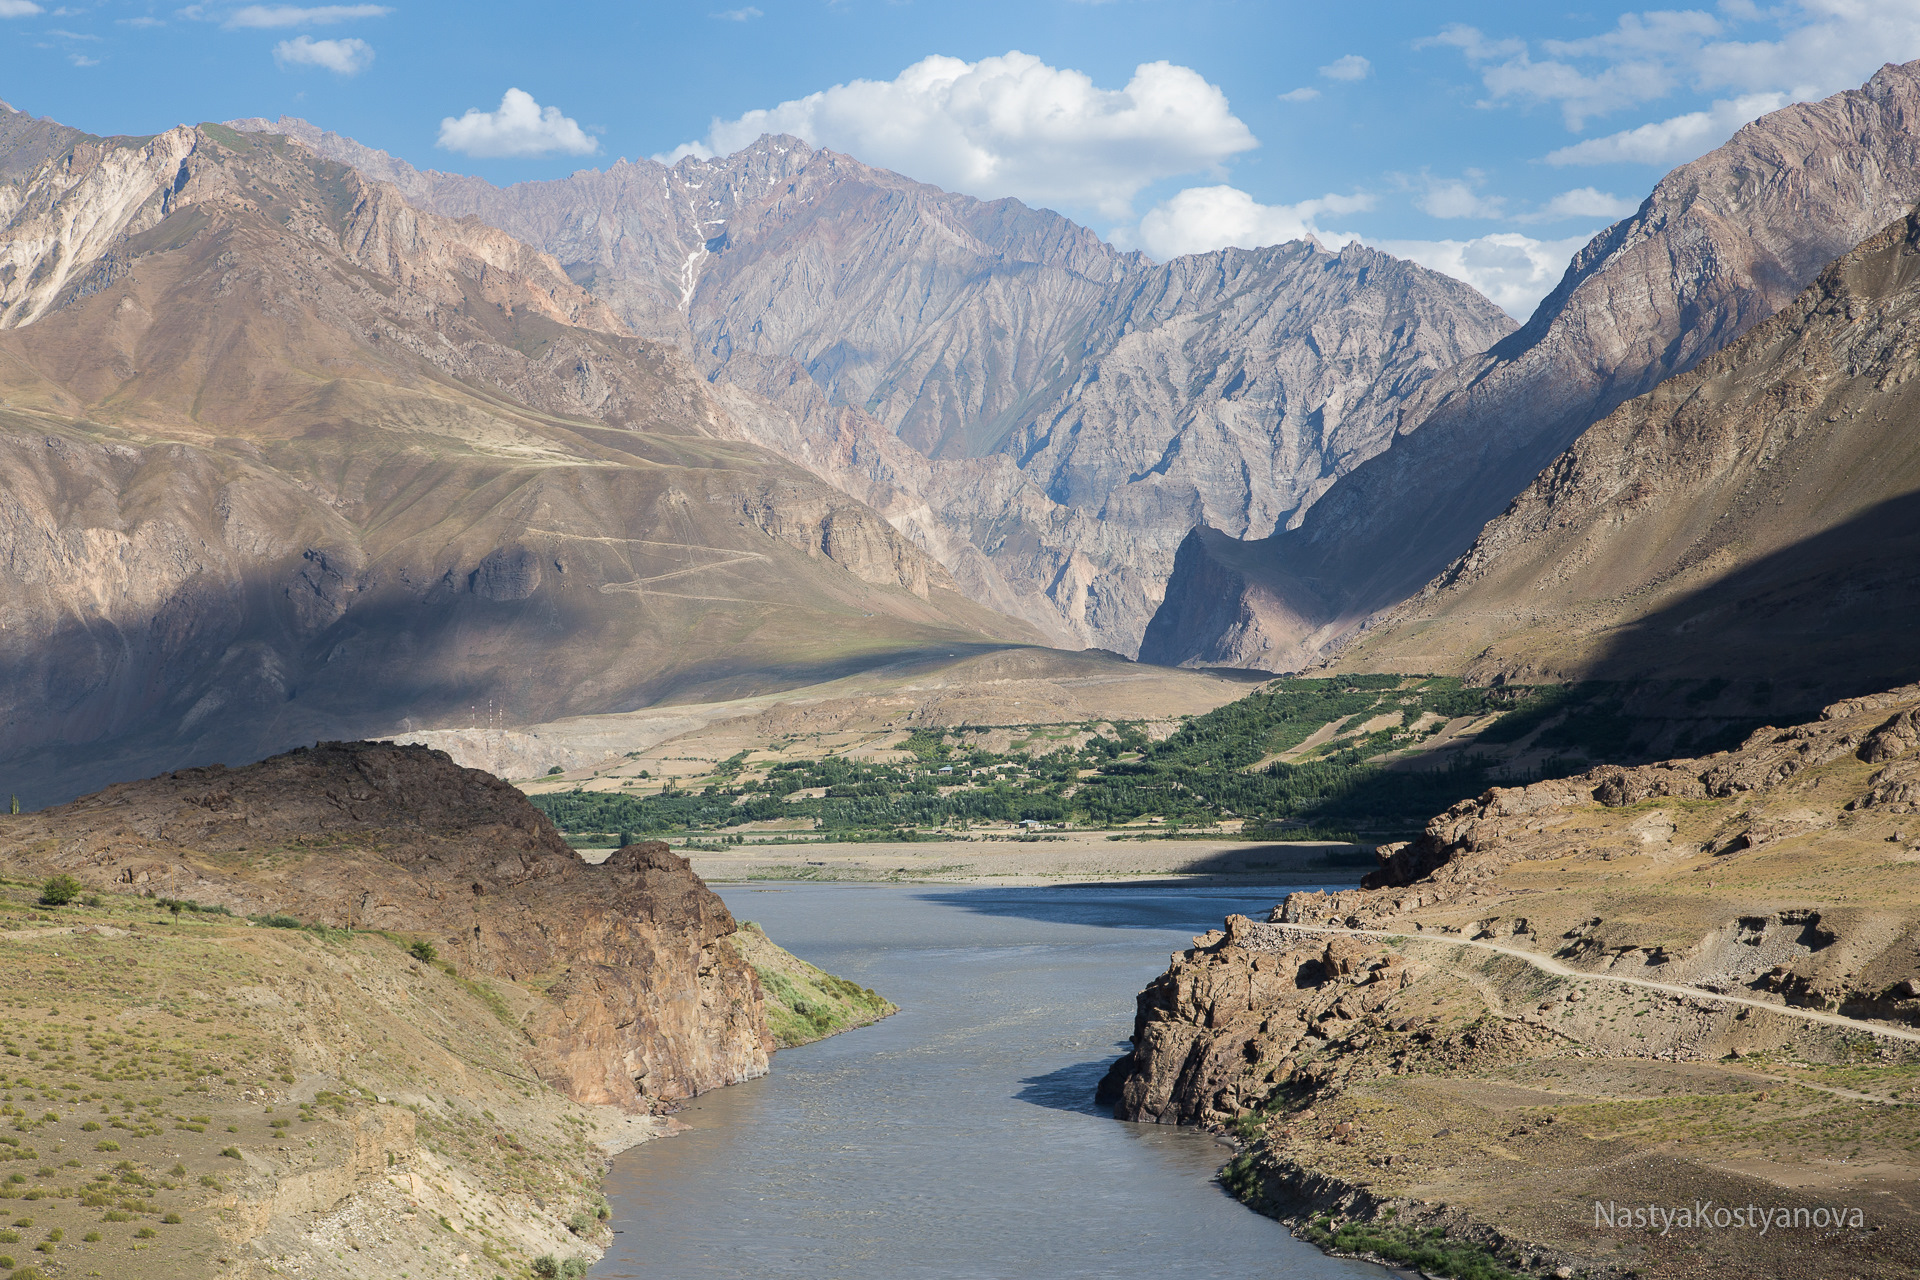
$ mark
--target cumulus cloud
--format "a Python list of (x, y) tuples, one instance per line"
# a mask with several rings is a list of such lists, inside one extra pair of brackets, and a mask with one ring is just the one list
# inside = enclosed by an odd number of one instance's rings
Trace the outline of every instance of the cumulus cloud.
[(1303, 102), (1319, 98), (1322, 94), (1319, 89), (1308, 86), (1304, 86), (1278, 95), (1279, 100), (1290, 102)]
[[(1584, 39), (1529, 41), (1490, 37), (1474, 27), (1455, 24), (1418, 44), (1456, 47), (1480, 76), (1488, 106), (1510, 103), (1557, 105), (1570, 129), (1580, 132), (1592, 118), (1655, 101), (1682, 89), (1705, 93), (1729, 90), (1731, 102), (1769, 93), (1792, 101), (1821, 96), (1860, 82), (1885, 61), (1904, 61), (1920, 54), (1920, 4), (1912, 0), (1792, 0), (1764, 10), (1747, 0), (1724, 0), (1716, 12), (1665, 10), (1623, 14), (1611, 30)], [(1703, 122), (1686, 115), (1668, 123), (1676, 133), (1720, 126), (1737, 113), (1718, 103)]]
[(1590, 234), (1555, 240), (1539, 240), (1516, 233), (1497, 233), (1468, 240), (1367, 240), (1368, 244), (1469, 284), (1517, 319), (1524, 320), (1560, 281), (1573, 254), (1590, 241)]
[(1371, 73), (1371, 63), (1366, 57), (1350, 54), (1337, 59), (1333, 62), (1318, 69), (1321, 75), (1334, 81), (1357, 81), (1365, 78)]
[(1603, 218), (1610, 222), (1633, 212), (1639, 207), (1638, 203), (1589, 186), (1566, 191), (1554, 197), (1538, 209), (1516, 217), (1514, 221), (1524, 223), (1560, 221), (1578, 217), (1584, 219)]
[(941, 186), (986, 198), (1014, 196), (1030, 202), (1092, 208), (1110, 217), (1125, 217), (1137, 192), (1154, 181), (1181, 174), (1216, 170), (1225, 159), (1259, 145), (1248, 127), (1231, 113), (1225, 93), (1189, 68), (1162, 61), (1139, 65), (1124, 89), (1101, 89), (1083, 72), (1050, 66), (1034, 56), (1015, 51), (970, 63), (944, 55), (924, 58), (890, 81), (857, 80), (727, 121), (714, 119), (707, 137), (655, 158), (671, 164), (682, 157), (732, 153), (768, 133), (786, 133)]
[(1743, 125), (1785, 105), (1791, 100), (1785, 92), (1767, 92), (1714, 102), (1708, 110), (1689, 113), (1557, 149), (1545, 157), (1548, 164), (1567, 165), (1629, 162), (1671, 167), (1693, 160), (1717, 147)]
[(1229, 185), (1185, 189), (1147, 213), (1137, 228), (1115, 233), (1112, 238), (1123, 247), (1137, 247), (1158, 261), (1230, 246), (1254, 248), (1312, 236), (1324, 243), (1341, 244), (1356, 238), (1353, 234), (1322, 231), (1316, 223), (1321, 214), (1343, 215), (1373, 208), (1373, 197), (1360, 193), (1344, 196), (1335, 193), (1289, 205), (1265, 205)]
[(301, 65), (320, 67), (345, 76), (355, 75), (370, 65), (374, 58), (374, 49), (364, 41), (356, 38), (315, 40), (303, 35), (292, 40), (282, 41), (275, 45), (273, 52), (276, 63), (282, 67)]
[(43, 12), (43, 8), (32, 0), (0, 0), (0, 18), (10, 18), (30, 16)]
[(230, 28), (268, 29), (331, 24), (386, 16), (393, 11), (390, 7), (372, 4), (304, 6), (285, 5), (249, 5), (238, 9), (226, 17), (223, 25)]
[(536, 157), (556, 152), (583, 155), (598, 151), (599, 142), (586, 134), (576, 121), (563, 115), (556, 106), (541, 107), (531, 95), (515, 87), (507, 90), (497, 111), (487, 113), (471, 107), (459, 118), (447, 117), (442, 120), (436, 146), (475, 157)]

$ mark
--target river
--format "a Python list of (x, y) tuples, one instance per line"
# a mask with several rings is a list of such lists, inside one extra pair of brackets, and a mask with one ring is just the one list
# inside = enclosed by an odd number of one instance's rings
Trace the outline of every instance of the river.
[(738, 918), (755, 920), (792, 952), (893, 998), (903, 1011), (879, 1024), (776, 1055), (770, 1077), (703, 1095), (678, 1115), (690, 1131), (624, 1152), (607, 1181), (616, 1243), (590, 1275), (606, 1280), (792, 1277), (798, 1280), (1118, 1280), (1191, 1274), (1295, 1280), (1381, 1280), (1381, 1268), (1326, 1257), (1227, 1196), (1211, 1179), (1231, 1151), (1206, 1133), (1118, 1122), (1092, 1105), (1092, 1088), (1130, 1034), (1135, 993), (1165, 967), (1168, 955), (1233, 911), (1264, 915), (1285, 888), (1078, 885), (1033, 887), (754, 884), (716, 886)]

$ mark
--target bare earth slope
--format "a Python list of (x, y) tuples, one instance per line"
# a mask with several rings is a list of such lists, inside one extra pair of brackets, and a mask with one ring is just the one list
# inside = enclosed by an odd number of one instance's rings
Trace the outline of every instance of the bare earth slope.
[(20, 184), (0, 243), (0, 527), (0, 702), (7, 728), (0, 764), (28, 804), (44, 804), (113, 780), (187, 763), (250, 759), (316, 738), (631, 709), (695, 691), (722, 698), (828, 677), (921, 649), (1037, 638), (1028, 629), (967, 602), (945, 572), (871, 510), (755, 445), (679, 353), (636, 337), (544, 255), (477, 221), (450, 222), (294, 144), (208, 126), (141, 139), (85, 140)]
[[(1235, 917), (1183, 954), (1141, 997), (1133, 1045), (1102, 1087), (1124, 1117), (1231, 1128), (1246, 1145), (1223, 1179), (1241, 1196), (1326, 1246), (1375, 1254), (1441, 1275), (1476, 1258), (1513, 1276), (1892, 1278), (1920, 1274), (1915, 1152), (1920, 1145), (1920, 845), (1914, 837), (1920, 686), (1834, 704), (1815, 723), (1757, 731), (1736, 751), (1490, 791), (1436, 816), (1414, 843), (1384, 846), (1364, 889), (1291, 895), (1266, 924)], [(1771, 1227), (1718, 1220), (1669, 1231), (1595, 1217), (1595, 1204), (1695, 1211), (1701, 1205), (1787, 1213)]]
[(1298, 669), (1378, 611), (1407, 599), (1465, 549), (1480, 529), (1586, 428), (1625, 401), (1720, 349), (1793, 299), (1824, 267), (1920, 200), (1920, 159), (1914, 123), (1920, 110), (1920, 63), (1885, 67), (1860, 89), (1776, 112), (1744, 127), (1722, 148), (1667, 175), (1636, 214), (1600, 235), (1574, 259), (1562, 283), (1521, 331), (1431, 381), (1400, 408), (1394, 445), (1337, 482), (1297, 526), (1242, 550), (1201, 532), (1182, 545), (1166, 599), (1140, 650), (1146, 660)]
[(1788, 307), (1730, 348), (1622, 407), (1588, 431), (1486, 528), (1464, 556), (1414, 600), (1394, 611), (1341, 657), (1346, 668), (1459, 672), (1475, 679), (1706, 677), (1773, 686), (1804, 703), (1809, 691), (1856, 692), (1920, 676), (1910, 635), (1920, 604), (1915, 564), (1920, 463), (1912, 428), (1920, 409), (1912, 380), (1920, 315), (1920, 216), (1909, 214), (1834, 263)]
[(461, 176), (424, 171), (297, 119), (234, 121), (242, 129), (285, 133), (400, 188), (416, 203), (452, 216), (475, 215), (551, 253), (638, 332), (682, 345), (705, 374), (778, 405), (789, 419), (742, 415), (754, 438), (870, 503), (947, 565), (974, 599), (1027, 618), (1056, 640), (1134, 653), (1183, 534), (1199, 521), (1257, 538), (1297, 517), (1331, 482), (1389, 442), (1397, 406), (1427, 379), (1508, 335), (1513, 323), (1466, 285), (1357, 245), (1335, 255), (1307, 243), (1202, 254), (1157, 266), (1048, 211), (947, 193), (788, 137), (768, 137), (733, 156), (664, 167), (647, 160), (502, 189)]

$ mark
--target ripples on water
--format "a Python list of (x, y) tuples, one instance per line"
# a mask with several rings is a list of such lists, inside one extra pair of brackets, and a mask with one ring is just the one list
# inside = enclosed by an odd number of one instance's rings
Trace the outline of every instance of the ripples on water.
[(1122, 1123), (1093, 1108), (1092, 1088), (1130, 1034), (1135, 995), (1190, 938), (1233, 912), (1264, 913), (1286, 889), (1062, 886), (1032, 888), (797, 885), (723, 887), (728, 907), (801, 956), (895, 999), (903, 1011), (878, 1025), (776, 1055), (771, 1077), (702, 1096), (678, 1116), (691, 1131), (625, 1152), (606, 1184), (619, 1236), (592, 1276), (606, 1280), (792, 1277), (804, 1280), (1116, 1280), (1183, 1276), (1380, 1279), (1381, 1269), (1325, 1257), (1225, 1195), (1211, 1179), (1230, 1151), (1204, 1133)]

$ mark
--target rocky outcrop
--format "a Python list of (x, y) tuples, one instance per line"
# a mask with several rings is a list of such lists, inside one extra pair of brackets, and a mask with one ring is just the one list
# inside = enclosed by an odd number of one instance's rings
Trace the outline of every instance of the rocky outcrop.
[(1732, 346), (1612, 413), (1545, 469), (1420, 596), (1388, 614), (1341, 656), (1348, 668), (1460, 672), (1479, 682), (1520, 679), (1702, 677), (1832, 695), (1920, 678), (1905, 638), (1920, 607), (1920, 578), (1912, 570), (1919, 471), (1905, 444), (1914, 406), (1912, 329), (1920, 316), (1920, 217), (1909, 213), (1831, 264), (1799, 297)]
[(427, 940), (464, 975), (492, 975), (546, 993), (547, 1004), (523, 1025), (541, 1076), (576, 1101), (642, 1111), (765, 1073), (771, 1044), (758, 983), (738, 951), (726, 942), (736, 925), (721, 900), (659, 841), (627, 846), (597, 866), (586, 864), (518, 791), (491, 775), (460, 767), (430, 748), (365, 742), (319, 744), (238, 769), (201, 768), (115, 786), (72, 803), (11, 820), (0, 831), (0, 862), (14, 878), (68, 873), (93, 886), (225, 907), (239, 915), (285, 915), (334, 928), (387, 930)]
[(1224, 929), (1202, 936), (1139, 996), (1131, 1051), (1113, 1063), (1098, 1094), (1122, 1120), (1181, 1124), (1224, 1123), (1281, 1089), (1328, 1087), (1339, 1047), (1350, 1039), (1365, 1044), (1367, 1022), (1423, 970), (1397, 953), (1356, 939), (1315, 937), (1235, 915), (1227, 918)]
[(1157, 266), (1048, 211), (947, 193), (788, 137), (767, 137), (734, 156), (662, 166), (645, 160), (502, 189), (468, 177), (423, 171), (301, 120), (236, 120), (239, 129), (286, 134), (401, 190), (416, 204), (456, 217), (473, 215), (551, 253), (639, 333), (680, 344), (708, 376), (769, 399), (785, 414), (742, 416), (751, 436), (876, 507), (944, 563), (974, 600), (1021, 615), (1061, 642), (1135, 652), (1182, 538), (1197, 523), (1257, 538), (1296, 519), (1333, 480), (1387, 445), (1397, 406), (1433, 376), (1510, 333), (1512, 321), (1465, 285), (1357, 244), (1333, 254), (1310, 242), (1195, 255)]
[(1634, 215), (1597, 236), (1572, 262), (1561, 284), (1520, 331), (1426, 383), (1398, 407), (1394, 445), (1336, 482), (1296, 527), (1279, 532), (1239, 558), (1269, 566), (1258, 585), (1281, 604), (1269, 608), (1249, 594), (1249, 610), (1262, 621), (1227, 634), (1168, 619), (1148, 659), (1293, 669), (1308, 665), (1374, 615), (1414, 595), (1588, 426), (1669, 376), (1686, 371), (1791, 302), (1826, 266), (1920, 201), (1920, 157), (1913, 123), (1920, 108), (1920, 63), (1885, 67), (1859, 90), (1788, 107), (1746, 126), (1721, 148), (1667, 175)]

